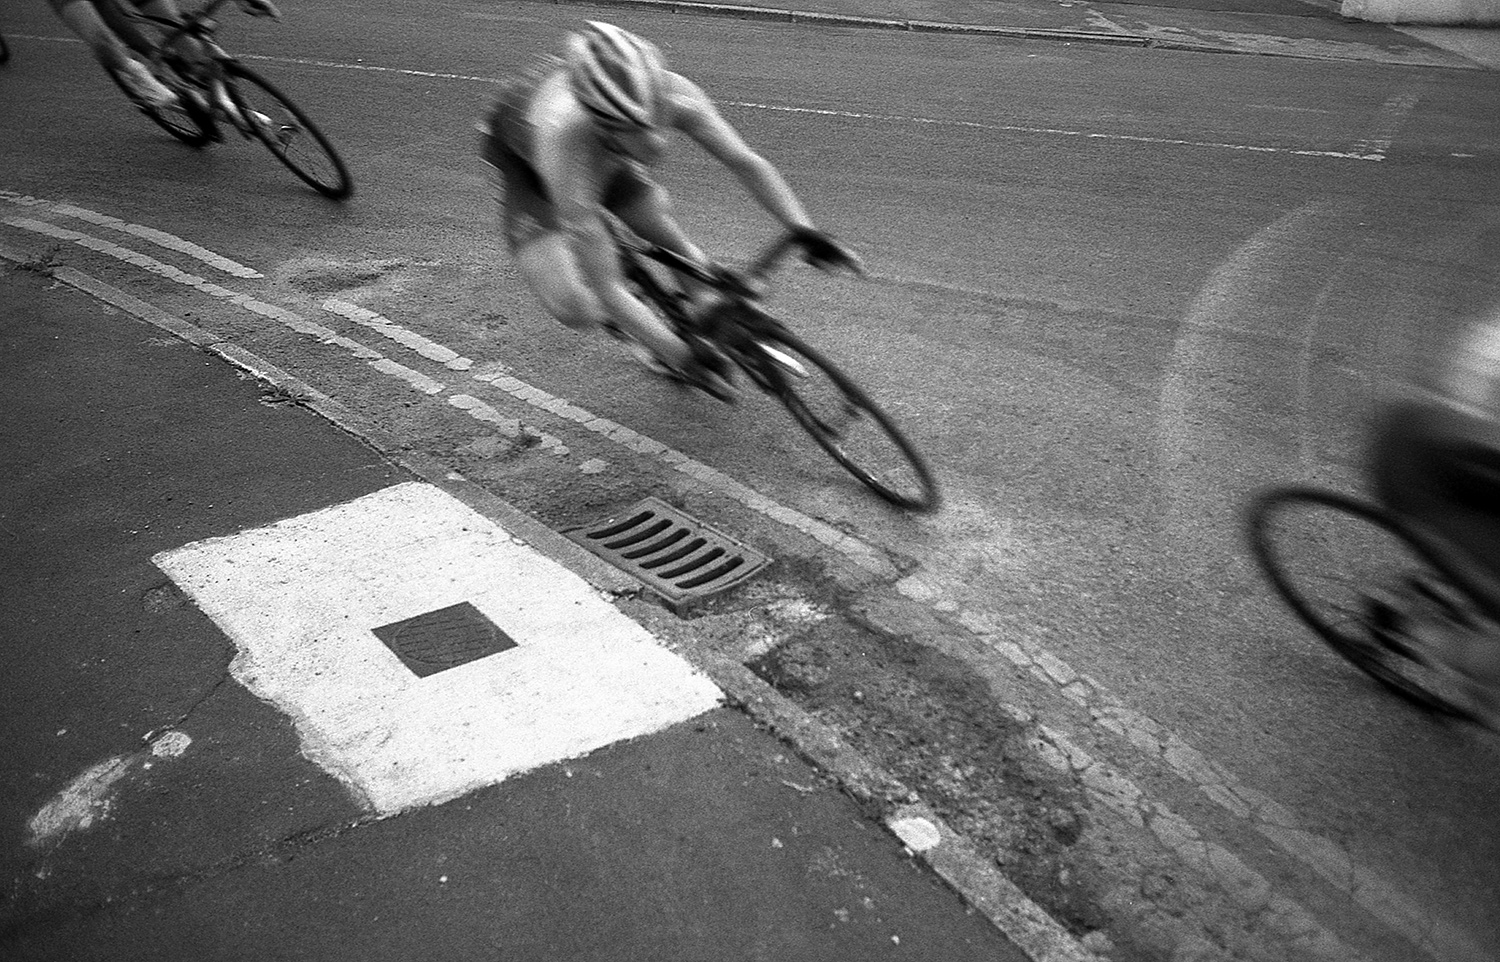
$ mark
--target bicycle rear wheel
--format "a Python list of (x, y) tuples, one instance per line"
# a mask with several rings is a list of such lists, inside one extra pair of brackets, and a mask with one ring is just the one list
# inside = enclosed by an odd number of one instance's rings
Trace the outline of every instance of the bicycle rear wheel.
[(1247, 515), (1247, 532), (1253, 555), (1279, 595), (1306, 625), (1339, 654), (1387, 688), (1418, 707), (1442, 715), (1475, 720), (1459, 676), (1421, 646), (1420, 641), (1393, 629), (1389, 615), (1410, 616), (1409, 606), (1418, 605), (1458, 625), (1475, 623), (1479, 610), (1458, 577), (1423, 540), (1398, 519), (1378, 507), (1328, 491), (1309, 488), (1279, 488), (1261, 493), (1251, 501)]
[(887, 502), (910, 511), (932, 511), (940, 501), (935, 480), (926, 462), (882, 408), (864, 390), (823, 355), (787, 330), (761, 334), (740, 352), (757, 351), (762, 355), (741, 363), (754, 379), (780, 399), (801, 427), (841, 466)]
[(317, 126), (302, 110), (264, 78), (236, 61), (225, 63), (225, 82), (231, 98), (243, 121), (242, 131), (262, 144), (283, 164), (309, 186), (331, 199), (344, 199), (352, 193), (352, 181), (342, 158)]
[(179, 107), (159, 108), (140, 100), (114, 70), (106, 68), (106, 72), (125, 95), (143, 114), (174, 137), (193, 148), (201, 148), (212, 140), (215, 132), (212, 122), (203, 111), (199, 110), (196, 103), (189, 100), (182, 82), (170, 77), (170, 84), (180, 95)]

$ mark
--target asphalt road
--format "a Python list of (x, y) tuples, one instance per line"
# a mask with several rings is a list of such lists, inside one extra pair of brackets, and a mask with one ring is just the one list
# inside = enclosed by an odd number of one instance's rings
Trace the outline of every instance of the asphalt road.
[[(470, 130), (500, 77), (544, 51), (581, 8), (538, 4), (428, 3), (415, 24), (409, 5), (341, 3), (291, 9), (282, 26), (235, 20), (226, 37), (315, 114), (348, 157), (358, 186), (352, 203), (329, 205), (243, 143), (192, 155), (113, 102), (106, 82), (40, 10), (7, 27), (18, 56), (4, 77), (1, 201), (23, 216), (21, 195), (77, 206), (170, 233), (264, 274), (226, 285), (333, 324), (328, 298), (359, 305), (466, 357), (624, 424), (900, 562), (887, 594), (931, 611), (978, 640), (964, 656), (1000, 699), (1035, 713), (1240, 859), (1368, 958), (1465, 958), (1500, 939), (1495, 740), (1431, 725), (1356, 678), (1287, 620), (1249, 570), (1237, 528), (1238, 509), (1258, 484), (1301, 478), (1357, 489), (1360, 432), (1371, 403), (1429, 368), (1461, 321), (1499, 302), (1497, 73), (814, 28), (615, 11), (607, 15), (658, 38), (671, 62), (721, 100), (727, 117), (785, 171), (821, 222), (861, 247), (874, 276), (863, 285), (799, 272), (775, 302), (809, 339), (843, 360), (902, 420), (940, 470), (948, 504), (932, 518), (901, 517), (868, 498), (763, 402), (718, 409), (642, 379), (608, 342), (582, 340), (539, 315), (497, 246)], [(584, 521), (646, 492), (683, 492), (684, 480), (655, 459), (630, 456), (524, 404), (519, 416), (546, 445), (494, 440), (451, 406), (260, 315), (213, 317), (227, 335), (365, 413), (556, 527)], [(685, 222), (711, 251), (743, 257), (771, 228), (704, 157), (683, 150), (663, 172)], [(5, 238), (191, 318), (205, 314), (204, 292), (47, 235), (6, 226)], [(829, 555), (731, 500), (689, 489), (695, 509), (818, 566)], [(1090, 680), (1086, 706), (1060, 694), (1074, 671)], [(1273, 800), (1286, 819), (1222, 799)], [(1134, 738), (1116, 738), (1099, 718), (1127, 717)], [(1053, 681), (1016, 671), (1019, 651)], [(811, 574), (801, 588), (820, 601), (827, 584)], [(1365, 931), (1373, 914), (1404, 938)]]

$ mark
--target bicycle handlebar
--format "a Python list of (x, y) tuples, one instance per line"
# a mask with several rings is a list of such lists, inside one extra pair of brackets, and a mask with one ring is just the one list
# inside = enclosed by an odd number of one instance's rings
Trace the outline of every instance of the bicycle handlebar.
[(711, 261), (706, 264), (693, 261), (677, 253), (648, 242), (640, 242), (617, 231), (617, 240), (642, 255), (655, 260), (671, 269), (717, 289), (740, 297), (753, 299), (759, 294), (753, 283), (764, 280), (797, 244), (792, 232), (785, 232), (770, 243), (752, 260), (748, 268), (739, 270)]

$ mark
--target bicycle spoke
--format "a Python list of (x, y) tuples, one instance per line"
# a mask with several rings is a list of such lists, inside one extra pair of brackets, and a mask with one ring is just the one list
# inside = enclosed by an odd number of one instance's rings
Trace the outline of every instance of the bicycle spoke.
[(243, 134), (260, 142), (282, 163), (307, 184), (328, 197), (341, 200), (352, 192), (352, 184), (342, 159), (316, 125), (293, 103), (262, 77), (240, 64), (232, 63), (226, 67), (226, 82), (238, 115), (228, 118)]
[(775, 368), (777, 375), (766, 379), (801, 426), (844, 468), (887, 501), (910, 510), (932, 510), (939, 502), (935, 482), (926, 463), (883, 410), (862, 389), (824, 357), (794, 336), (786, 335), (754, 348), (762, 352), (758, 364)]

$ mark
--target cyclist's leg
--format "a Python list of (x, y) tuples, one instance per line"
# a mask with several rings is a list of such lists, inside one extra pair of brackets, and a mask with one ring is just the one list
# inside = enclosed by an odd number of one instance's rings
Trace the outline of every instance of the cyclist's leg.
[[(175, 95), (149, 72), (143, 64), (132, 55), (131, 48), (111, 26), (117, 18), (122, 21), (127, 19), (107, 0), (49, 0), (61, 20), (87, 44), (96, 59), (108, 72), (121, 79), (136, 97), (154, 106), (166, 106), (175, 101)], [(132, 42), (142, 42), (138, 32), (132, 28)], [(152, 49), (148, 38), (144, 42), (147, 55)]]
[[(605, 205), (643, 239), (700, 263), (705, 259), (703, 252), (683, 230), (675, 216), (670, 195), (661, 185), (641, 175), (633, 167), (616, 179), (606, 196)], [(680, 277), (679, 282), (700, 308), (704, 307), (715, 292), (691, 277)]]
[(614, 317), (587, 281), (574, 251), (571, 237), (562, 229), (554, 207), (530, 166), (505, 148), (492, 133), (486, 136), (481, 148), (494, 197), (498, 205), (505, 239), (527, 284), (549, 314), (568, 327), (578, 330), (617, 327), (671, 367), (686, 364), (690, 351), (662, 319), (633, 299)]
[(136, 53), (148, 59), (156, 53), (157, 39), (152, 28), (136, 20), (130, 6), (158, 16), (170, 16), (171, 13), (157, 10), (138, 0), (127, 5), (125, 0), (94, 0), (101, 18), (115, 35)]

